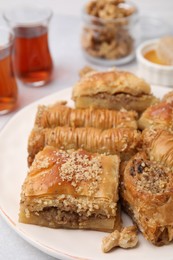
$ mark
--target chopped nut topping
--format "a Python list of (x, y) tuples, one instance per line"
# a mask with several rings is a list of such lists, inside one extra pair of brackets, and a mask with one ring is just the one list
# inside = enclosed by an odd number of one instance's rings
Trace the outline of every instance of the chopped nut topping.
[(72, 186), (77, 187), (76, 189), (77, 191), (81, 191), (81, 187), (78, 187), (78, 183), (82, 181), (91, 181), (89, 185), (89, 191), (91, 196), (98, 188), (98, 185), (101, 179), (102, 170), (101, 159), (100, 161), (101, 155), (99, 156), (100, 158), (86, 154), (81, 151), (82, 152), (74, 152), (70, 155), (68, 157), (65, 163), (62, 164), (60, 171), (60, 176), (63, 181), (66, 181), (71, 182)]
[(165, 167), (160, 166), (157, 162), (149, 161), (148, 160), (144, 161), (143, 159), (137, 160), (136, 159), (133, 161), (133, 165), (130, 169), (130, 175), (134, 177), (135, 177), (135, 181), (137, 186), (137, 190), (140, 191), (146, 191), (153, 194), (161, 193), (165, 192), (165, 190), (167, 186), (169, 181), (168, 174), (168, 169)]

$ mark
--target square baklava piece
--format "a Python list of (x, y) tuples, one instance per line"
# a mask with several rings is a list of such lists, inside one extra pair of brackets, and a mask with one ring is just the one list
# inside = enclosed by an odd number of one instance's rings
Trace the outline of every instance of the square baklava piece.
[(140, 114), (148, 107), (159, 100), (151, 93), (151, 89), (149, 84), (142, 79), (129, 72), (123, 71), (119, 71), (112, 69), (114, 70), (102, 71), (93, 71), (88, 73), (84, 76), (73, 86), (72, 97), (75, 103), (75, 108), (85, 108), (89, 107), (96, 108), (101, 108), (115, 110), (119, 110), (123, 108), (127, 110), (134, 110)]
[(95, 153), (90, 153), (83, 150), (72, 150), (64, 151), (51, 146), (47, 146), (40, 152), (36, 156), (30, 168), (27, 176), (22, 187), (19, 218), (19, 221), (23, 223), (32, 224), (54, 228), (71, 228), (88, 229), (104, 231), (111, 231), (120, 226), (120, 217), (118, 207), (119, 162), (119, 158), (116, 154), (108, 156)]

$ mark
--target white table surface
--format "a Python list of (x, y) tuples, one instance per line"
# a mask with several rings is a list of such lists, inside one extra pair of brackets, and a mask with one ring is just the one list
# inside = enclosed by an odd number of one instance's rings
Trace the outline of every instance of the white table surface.
[[(49, 37), (50, 41), (50, 47), (54, 62), (54, 80), (49, 84), (40, 88), (35, 88), (28, 87), (19, 82), (18, 83), (19, 90), (18, 109), (14, 112), (0, 117), (0, 129), (4, 126), (11, 117), (20, 109), (38, 99), (62, 89), (73, 85), (78, 80), (78, 71), (85, 65), (93, 65), (86, 62), (83, 57), (81, 51), (79, 38), (81, 26), (80, 13), (81, 8), (86, 1), (86, 0), (28, 0), (23, 1), (19, 0), (14, 1), (10, 0), (0, 0), (0, 13), (5, 8), (7, 8), (11, 5), (23, 3), (35, 3), (35, 2), (43, 4), (52, 8), (54, 12), (53, 18), (50, 24), (50, 33)], [(37, 259), (48, 260), (54, 258), (43, 253), (26, 242), (15, 233), (6, 223), (2, 217), (0, 217), (0, 260), (7, 259), (7, 260), (14, 259), (22, 260)], [(170, 24), (170, 27), (173, 35), (173, 22), (172, 18), (173, 14), (173, 0), (135, 0), (139, 7), (141, 14), (159, 15), (166, 23)], [(134, 61), (128, 65), (120, 66), (124, 70), (128, 70), (137, 73), (137, 66), (136, 61)], [(0, 15), (0, 25), (4, 23)]]

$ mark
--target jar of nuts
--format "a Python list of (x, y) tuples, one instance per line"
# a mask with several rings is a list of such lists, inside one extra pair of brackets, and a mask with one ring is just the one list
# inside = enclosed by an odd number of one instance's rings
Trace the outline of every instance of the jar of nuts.
[(131, 61), (135, 55), (135, 49), (139, 39), (139, 33), (138, 29), (139, 25), (138, 20), (139, 20), (139, 16), (137, 8), (134, 4), (128, 1), (122, 0), (91, 0), (85, 7), (82, 14), (83, 18), (83, 26), (81, 40), (82, 47), (85, 57), (90, 61), (96, 64), (101, 65), (109, 66), (118, 65), (124, 64)]

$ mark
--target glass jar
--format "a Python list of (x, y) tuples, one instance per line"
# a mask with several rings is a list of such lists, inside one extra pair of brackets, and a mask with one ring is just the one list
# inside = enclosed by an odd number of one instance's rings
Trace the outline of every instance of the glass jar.
[(128, 16), (119, 18), (111, 19), (108, 18), (104, 19), (93, 15), (87, 14), (85, 10), (82, 11), (83, 25), (81, 38), (81, 42), (83, 53), (87, 60), (93, 63), (100, 65), (106, 66), (121, 65), (130, 62), (135, 56), (135, 50), (138, 43), (140, 39), (139, 30), (139, 15), (137, 7), (133, 3), (129, 2), (120, 3), (120, 7), (127, 11), (129, 7), (134, 10), (132, 14)]

